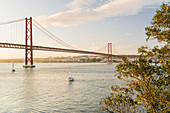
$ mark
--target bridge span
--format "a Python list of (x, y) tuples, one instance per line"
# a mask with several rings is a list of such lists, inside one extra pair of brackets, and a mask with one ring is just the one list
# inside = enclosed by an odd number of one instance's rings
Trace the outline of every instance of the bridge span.
[[(109, 54), (98, 52), (88, 51), (72, 49), (57, 48), (51, 47), (37, 46), (32, 46), (32, 49), (35, 50), (45, 51), (60, 52), (75, 53), (84, 54), (99, 55), (104, 56), (108, 56), (108, 55)], [(31, 49), (29, 44), (28, 46), (27, 44), (27, 46), (23, 44), (19, 44), (7, 43), (1, 43), (0, 41), (0, 48), (7, 48), (22, 49), (26, 49), (26, 47), (29, 51)], [(109, 56), (112, 57), (124, 57), (121, 55), (116, 55), (110, 54)]]

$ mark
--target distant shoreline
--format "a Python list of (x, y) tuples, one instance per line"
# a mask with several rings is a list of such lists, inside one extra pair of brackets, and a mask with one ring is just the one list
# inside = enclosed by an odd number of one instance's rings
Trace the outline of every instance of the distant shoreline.
[[(38, 62), (34, 61), (34, 63), (108, 63), (106, 62)], [(25, 63), (25, 62), (11, 61), (1, 61), (0, 59), (0, 63)], [(116, 61), (118, 62), (112, 62), (115, 63), (121, 63), (121, 61)]]
[[(34, 58), (34, 62), (37, 63), (107, 63), (107, 59), (108, 61), (107, 57), (99, 56), (69, 56), (67, 57), (56, 57), (40, 58)], [(19, 59), (0, 59), (0, 63), (23, 63), (26, 61), (22, 58), (17, 58)], [(125, 55), (128, 59), (132, 61), (137, 59), (138, 57), (138, 55), (130, 55), (132, 56)], [(115, 63), (120, 63), (122, 62), (122, 58), (113, 57), (113, 58), (112, 62)]]

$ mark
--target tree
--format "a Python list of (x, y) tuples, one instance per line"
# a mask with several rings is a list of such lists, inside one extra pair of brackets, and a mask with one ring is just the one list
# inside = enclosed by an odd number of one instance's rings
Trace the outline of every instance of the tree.
[(151, 26), (145, 28), (147, 37), (147, 41), (150, 39), (155, 39), (159, 42), (163, 44), (163, 46), (159, 46), (157, 45), (151, 49), (151, 48), (143, 46), (137, 50), (140, 54), (138, 60), (132, 62), (128, 61), (125, 57), (123, 60), (123, 63), (118, 64), (116, 67), (116, 77), (125, 81), (126, 81), (126, 85), (122, 86), (112, 86), (111, 88), (112, 92), (111, 95), (106, 97), (101, 100), (100, 105), (102, 106), (103, 110), (111, 113), (118, 112), (140, 112), (141, 110), (145, 110), (148, 112), (158, 113), (163, 112), (165, 113), (170, 112), (170, 76), (170, 20), (170, 6), (164, 2), (161, 6), (161, 8), (157, 10), (155, 15), (152, 20), (151, 25)]

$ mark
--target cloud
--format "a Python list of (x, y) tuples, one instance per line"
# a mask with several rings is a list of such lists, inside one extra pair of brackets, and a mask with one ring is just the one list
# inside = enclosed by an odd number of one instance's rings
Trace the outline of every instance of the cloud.
[(46, 16), (39, 16), (37, 17), (37, 21), (38, 21), (45, 24), (50, 24), (54, 26), (72, 26), (84, 23), (86, 22), (95, 21), (101, 20), (108, 17), (122, 16), (135, 15), (139, 13), (144, 7), (153, 5), (154, 4), (159, 4), (163, 1), (161, 0), (74, 0), (65, 6), (69, 7), (68, 8), (68, 10), (64, 12), (57, 13), (49, 16), (45, 15)]
[(129, 33), (125, 33), (126, 36), (132, 36), (134, 34)]
[(91, 6), (91, 4), (97, 3), (95, 2), (98, 0), (74, 0), (65, 6), (69, 7), (67, 8), (74, 9), (78, 9), (87, 8)]

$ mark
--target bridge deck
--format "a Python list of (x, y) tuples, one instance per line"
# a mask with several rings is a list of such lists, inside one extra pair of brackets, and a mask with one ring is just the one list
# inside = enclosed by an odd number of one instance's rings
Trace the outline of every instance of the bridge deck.
[[(51, 47), (37, 46), (33, 46), (33, 50), (47, 51), (60, 52), (74, 53), (87, 54), (99, 55), (103, 56), (107, 56), (109, 55), (105, 53), (95, 52), (89, 51), (79, 50), (69, 49), (57, 48)], [(18, 44), (8, 43), (0, 43), (0, 48), (9, 48), (22, 49), (26, 49), (26, 46), (22, 44)], [(124, 56), (118, 55), (111, 55), (109, 56), (118, 57), (122, 57)], [(28, 46), (27, 49), (30, 49), (30, 46)]]

